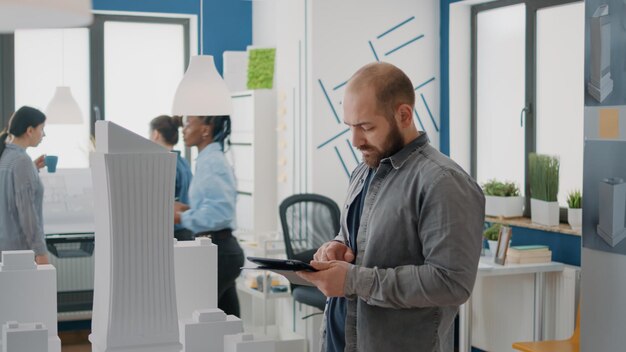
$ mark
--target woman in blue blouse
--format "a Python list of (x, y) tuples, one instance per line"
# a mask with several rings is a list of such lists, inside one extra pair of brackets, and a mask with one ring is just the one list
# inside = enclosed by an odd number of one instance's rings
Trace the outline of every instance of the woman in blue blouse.
[(26, 152), (26, 148), (38, 146), (45, 135), (44, 130), (46, 117), (40, 110), (25, 106), (14, 113), (9, 122), (8, 130), (0, 134), (0, 251), (7, 250), (33, 250), (35, 254), (35, 261), (39, 264), (49, 264), (43, 228), (43, 221), (42, 210), (44, 189), (39, 177), (37, 168), (45, 166), (43, 156), (39, 157), (34, 163)]
[[(156, 143), (176, 153), (177, 157), (175, 187), (175, 199), (184, 204), (189, 204), (188, 191), (192, 177), (192, 173), (188, 161), (181, 157), (180, 152), (172, 149), (178, 143), (179, 137), (179, 128), (183, 125), (181, 116), (175, 116), (171, 117), (166, 115), (162, 115), (153, 119), (150, 123), (150, 139)], [(176, 239), (180, 241), (185, 240), (193, 240), (193, 233), (179, 224), (175, 224), (174, 229), (174, 235)]]
[(224, 154), (224, 145), (230, 135), (230, 116), (188, 116), (182, 133), (187, 147), (198, 147), (198, 156), (196, 162), (196, 171), (189, 189), (189, 204), (175, 203), (175, 223), (179, 223), (194, 232), (196, 237), (204, 236), (211, 237), (213, 243), (218, 246), (218, 307), (226, 313), (239, 316), (239, 305), (236, 289), (235, 280), (239, 276), (244, 260), (243, 252), (232, 232), (236, 227), (236, 220), (235, 215), (237, 194), (234, 173), (227, 161)]

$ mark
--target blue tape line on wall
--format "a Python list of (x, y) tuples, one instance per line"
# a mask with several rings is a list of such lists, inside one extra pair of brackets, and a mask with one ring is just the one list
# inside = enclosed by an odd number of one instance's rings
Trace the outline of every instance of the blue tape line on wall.
[(415, 16), (413, 16), (408, 19), (395, 26), (388, 30), (376, 37), (379, 39), (397, 29), (407, 23), (415, 19)]
[(335, 118), (338, 124), (339, 123), (341, 122), (336, 111), (334, 106), (321, 80), (322, 79), (318, 79), (319, 84), (330, 107)]

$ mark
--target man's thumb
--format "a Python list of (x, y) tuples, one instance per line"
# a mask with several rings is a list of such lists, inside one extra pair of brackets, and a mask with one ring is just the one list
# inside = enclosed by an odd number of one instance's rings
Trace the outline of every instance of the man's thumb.
[(352, 250), (348, 249), (345, 253), (344, 256), (344, 260), (347, 262), (351, 262), (355, 259), (354, 252), (353, 254)]

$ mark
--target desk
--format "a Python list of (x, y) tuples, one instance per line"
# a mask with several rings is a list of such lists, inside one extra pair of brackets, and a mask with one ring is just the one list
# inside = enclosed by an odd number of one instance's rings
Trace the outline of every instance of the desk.
[[(543, 309), (544, 295), (545, 273), (563, 271), (565, 267), (564, 264), (556, 262), (532, 264), (514, 264), (498, 265), (493, 262), (493, 257), (481, 257), (479, 263), (477, 275), (481, 277), (526, 274), (534, 274), (534, 328), (533, 336), (535, 341), (541, 341), (542, 337), (544, 314)], [(459, 316), (459, 351), (464, 352), (471, 352), (471, 311), (472, 297), (470, 297), (467, 302), (460, 307)]]

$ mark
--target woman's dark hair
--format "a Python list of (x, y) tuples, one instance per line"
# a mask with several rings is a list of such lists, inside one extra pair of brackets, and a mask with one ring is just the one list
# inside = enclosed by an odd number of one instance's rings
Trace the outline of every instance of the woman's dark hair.
[(219, 116), (206, 116), (202, 117), (203, 124), (212, 125), (213, 127), (213, 141), (220, 143), (223, 152), (224, 150), (224, 146), (226, 143), (229, 147), (230, 145), (231, 123), (230, 116), (226, 115)]
[(10, 119), (8, 124), (8, 128), (3, 131), (0, 135), (0, 156), (1, 156), (5, 148), (6, 139), (8, 138), (9, 134), (20, 138), (27, 130), (29, 126), (35, 128), (45, 122), (46, 118), (44, 114), (37, 109), (27, 106), (23, 106), (14, 113)]
[(155, 130), (159, 132), (166, 142), (171, 145), (177, 145), (179, 138), (179, 128), (183, 126), (182, 116), (174, 116), (162, 115), (155, 118), (150, 122), (150, 126), (151, 130)]

